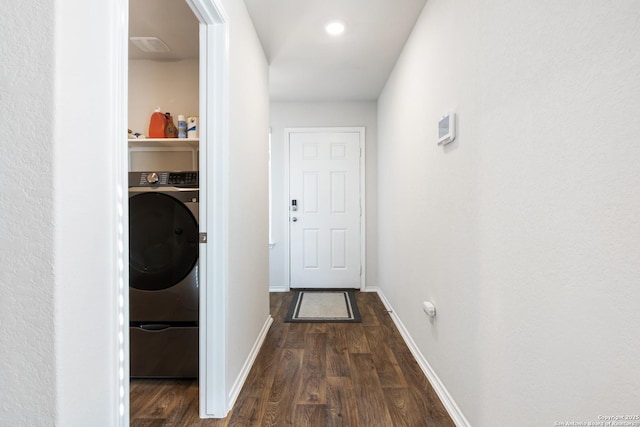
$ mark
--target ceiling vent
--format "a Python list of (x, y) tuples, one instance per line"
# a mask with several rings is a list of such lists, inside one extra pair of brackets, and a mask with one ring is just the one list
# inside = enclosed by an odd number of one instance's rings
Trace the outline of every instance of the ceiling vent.
[(169, 52), (170, 48), (160, 39), (156, 37), (130, 37), (131, 42), (138, 48), (143, 52), (160, 53), (165, 52)]

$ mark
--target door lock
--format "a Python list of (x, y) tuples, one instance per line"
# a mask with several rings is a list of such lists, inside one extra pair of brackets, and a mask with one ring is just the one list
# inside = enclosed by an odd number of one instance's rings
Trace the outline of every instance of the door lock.
[(297, 201), (296, 199), (292, 199), (291, 204), (291, 210), (293, 211), (297, 211), (298, 207), (297, 206)]

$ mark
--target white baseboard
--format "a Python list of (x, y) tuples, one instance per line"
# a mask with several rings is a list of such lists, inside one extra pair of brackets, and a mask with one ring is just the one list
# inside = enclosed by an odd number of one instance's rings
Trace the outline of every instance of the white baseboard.
[(286, 284), (282, 284), (284, 285), (270, 285), (269, 288), (269, 292), (288, 292), (289, 290), (289, 286)]
[(270, 327), (273, 322), (273, 318), (269, 315), (253, 346), (251, 351), (244, 364), (242, 369), (229, 393), (227, 406), (228, 410), (232, 409), (245, 382), (258, 354), (266, 337)]
[(392, 319), (417, 362), (431, 384), (452, 419), (457, 427), (472, 427), (444, 385), (418, 348), (416, 344), (406, 328), (391, 306), (384, 294), (379, 288), (370, 290), (377, 292), (388, 311)]

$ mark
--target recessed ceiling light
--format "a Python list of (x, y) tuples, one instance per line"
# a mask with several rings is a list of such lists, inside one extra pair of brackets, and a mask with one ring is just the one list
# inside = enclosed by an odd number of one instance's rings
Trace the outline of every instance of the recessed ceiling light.
[(156, 37), (130, 37), (130, 39), (134, 45), (144, 52), (152, 52), (156, 53), (161, 52), (169, 52), (170, 50), (168, 46), (160, 39)]
[(331, 35), (339, 35), (343, 33), (345, 29), (345, 27), (344, 23), (338, 21), (334, 21), (332, 22), (331, 22), (325, 26), (325, 30)]

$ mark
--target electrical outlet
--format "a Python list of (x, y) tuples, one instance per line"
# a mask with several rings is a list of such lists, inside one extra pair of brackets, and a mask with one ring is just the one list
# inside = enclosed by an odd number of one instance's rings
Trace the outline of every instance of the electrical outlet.
[(434, 305), (430, 302), (427, 301), (423, 302), (423, 309), (426, 314), (431, 318), (434, 318), (436, 314), (436, 309)]

